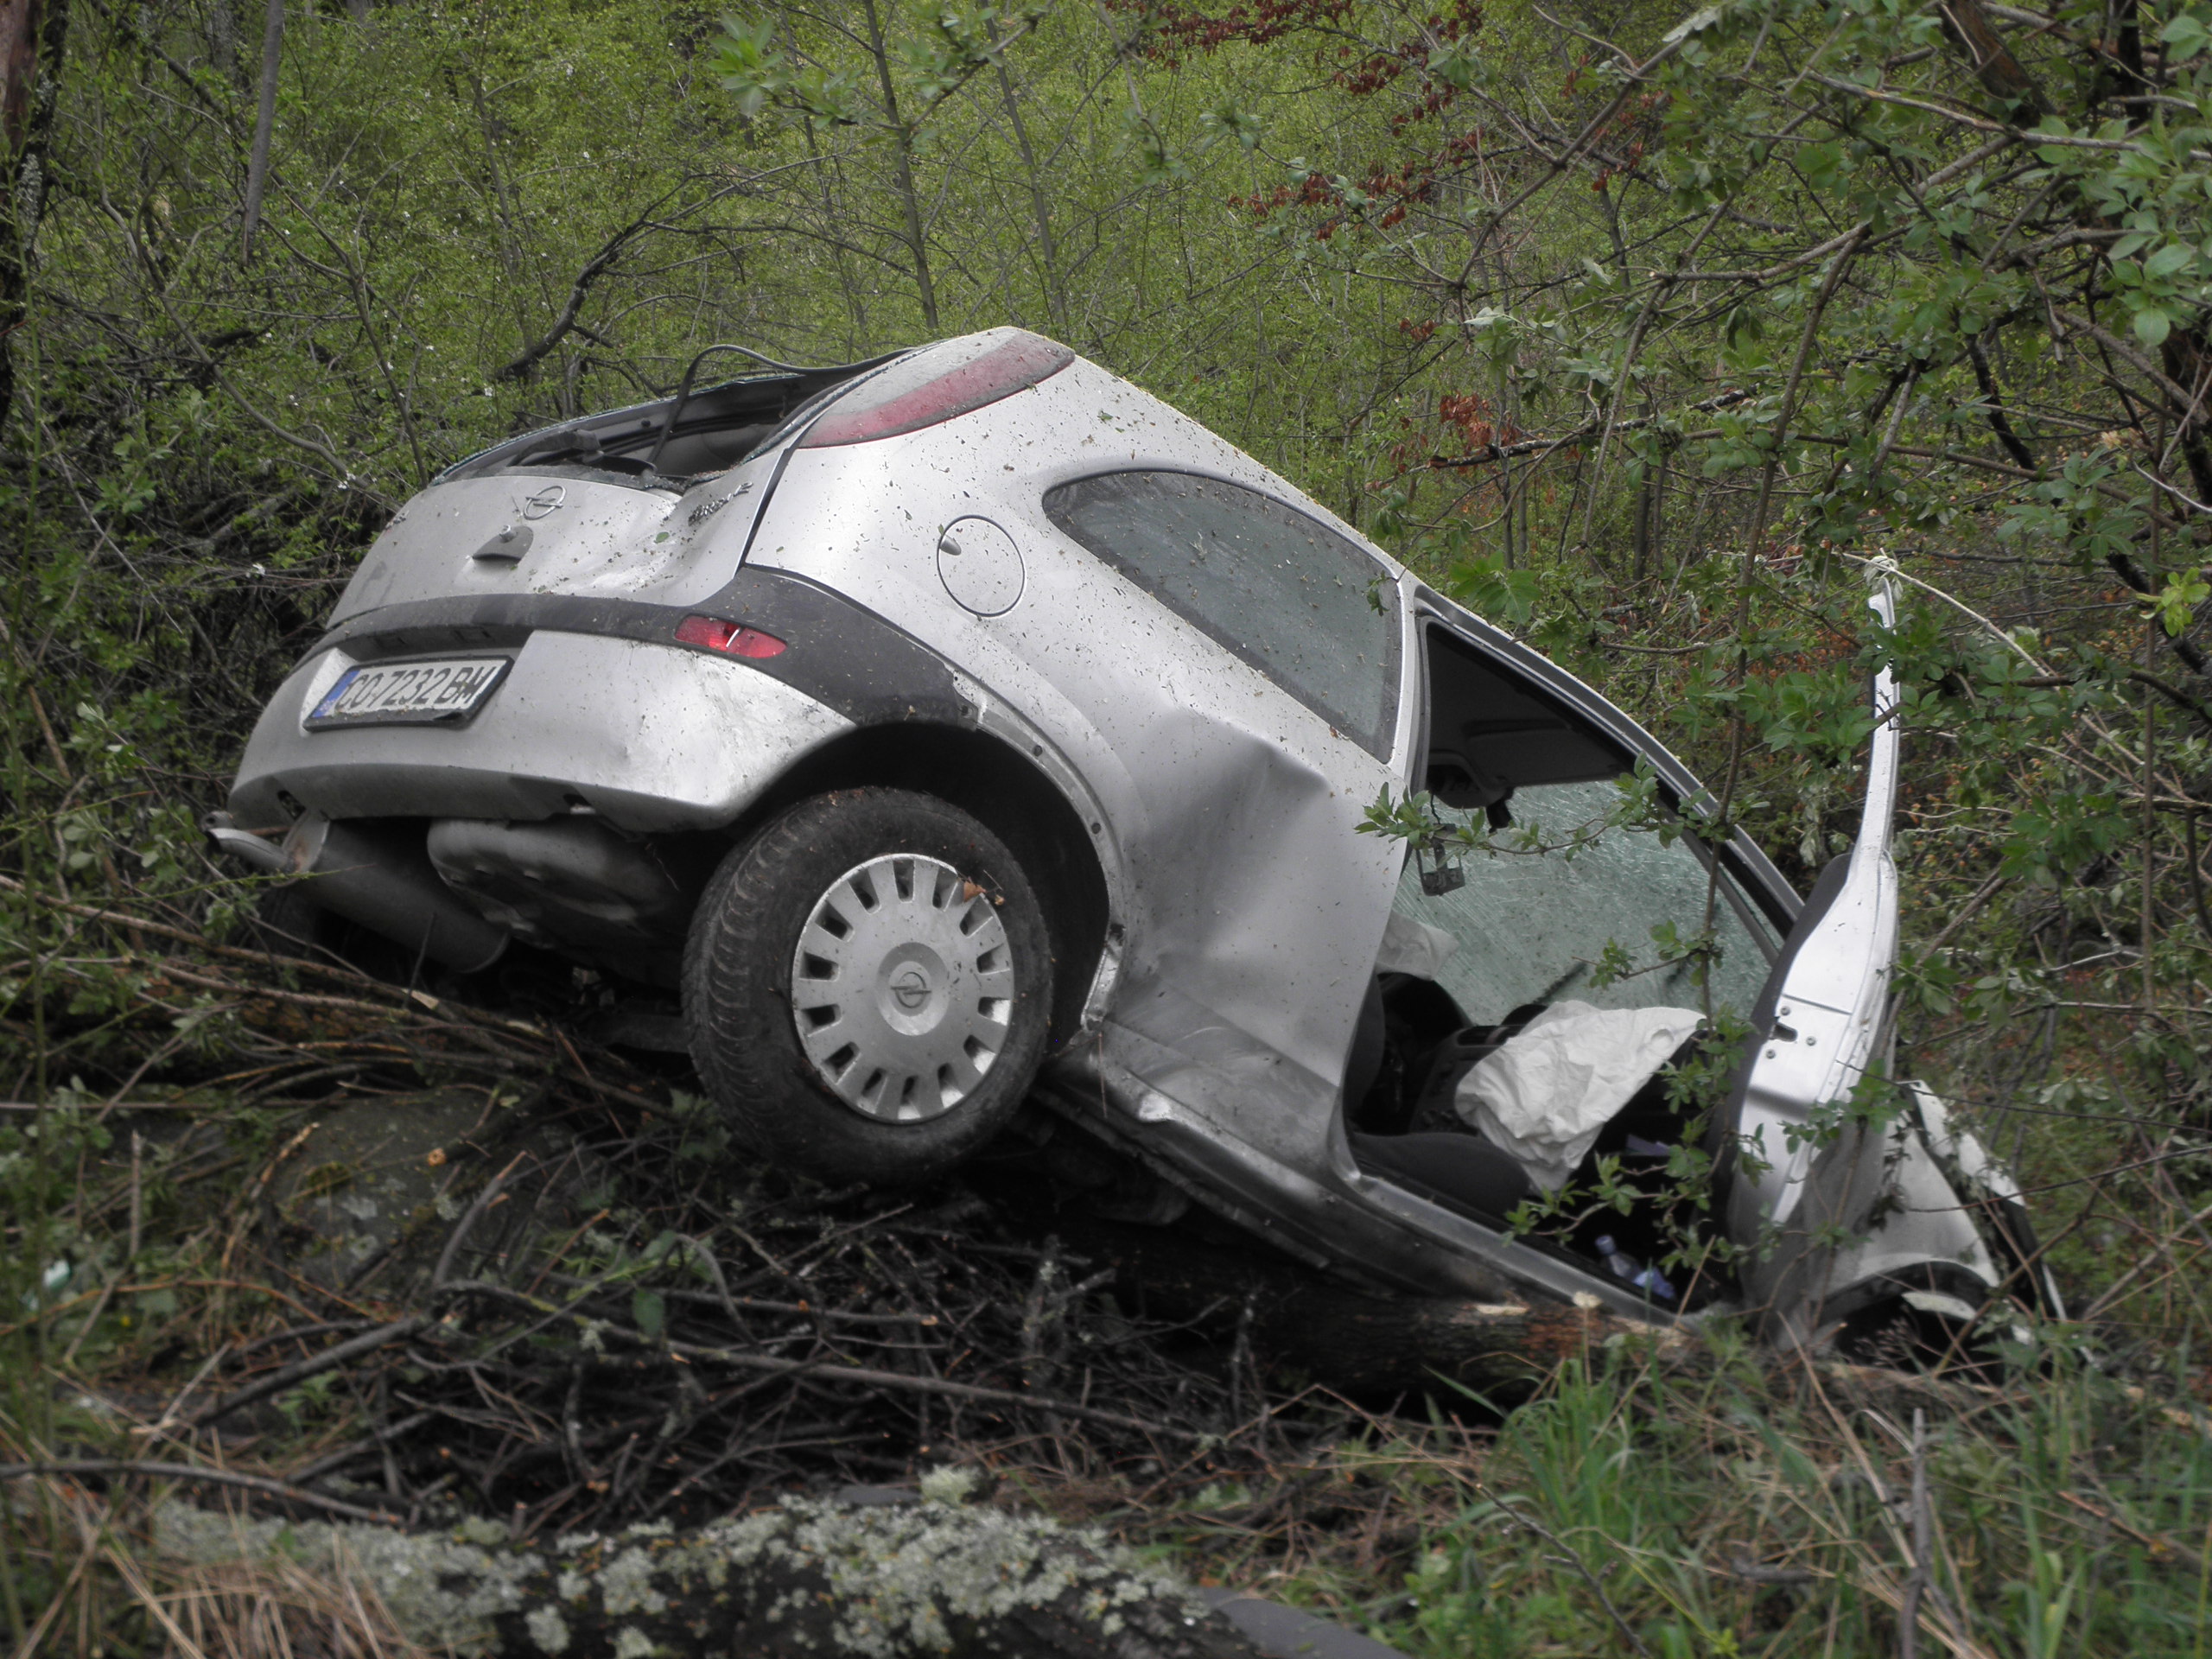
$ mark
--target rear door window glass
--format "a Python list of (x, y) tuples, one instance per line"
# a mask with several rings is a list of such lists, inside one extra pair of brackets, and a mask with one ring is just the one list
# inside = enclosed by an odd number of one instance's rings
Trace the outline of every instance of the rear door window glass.
[(1380, 758), (1389, 755), (1396, 712), (1399, 629), (1396, 588), (1385, 569), (1357, 544), (1281, 501), (1238, 486), (1177, 472), (1128, 471), (1098, 475), (1058, 486), (1046, 496), (1046, 512), (1063, 531)]

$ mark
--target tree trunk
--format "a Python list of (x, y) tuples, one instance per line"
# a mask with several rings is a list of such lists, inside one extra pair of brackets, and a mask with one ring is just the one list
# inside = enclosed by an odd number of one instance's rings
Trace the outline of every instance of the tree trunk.
[(629, 1659), (636, 1654), (787, 1659), (855, 1653), (919, 1659), (1261, 1659), (1264, 1652), (1185, 1586), (1093, 1536), (987, 1507), (938, 1502), (863, 1505), (792, 1497), (776, 1509), (683, 1531), (646, 1525), (607, 1536), (570, 1535), (545, 1548), (512, 1548), (498, 1523), (473, 1519), (448, 1532), (416, 1535), (366, 1523), (242, 1520), (170, 1500), (156, 1510), (156, 1547), (172, 1560), (200, 1567), (285, 1554), (317, 1573), (372, 1584), (404, 1633), (426, 1647), (566, 1659)]
[(237, 71), (237, 20), (232, 0), (211, 0), (207, 14), (207, 27), (211, 64), (226, 80), (234, 78)]
[(1286, 1258), (1198, 1242), (1185, 1232), (1065, 1217), (1056, 1227), (1071, 1251), (1115, 1266), (1117, 1292), (1141, 1303), (1145, 1315), (1175, 1321), (1203, 1320), (1209, 1313), (1249, 1306), (1249, 1338), (1262, 1365), (1294, 1369), (1338, 1391), (1373, 1395), (1419, 1390), (1451, 1383), (1480, 1390), (1522, 1391), (1543, 1380), (1560, 1363), (1617, 1336), (1636, 1333), (1666, 1348), (1681, 1344), (1678, 1332), (1614, 1317), (1598, 1309), (1562, 1303), (1489, 1303), (1438, 1297), (1391, 1296), (1324, 1280)]
[(875, 0), (863, 0), (870, 46), (884, 102), (884, 112), (893, 139), (894, 176), (925, 326), (932, 337), (939, 332), (938, 309), (927, 253), (925, 232), (912, 165), (913, 135), (901, 118), (886, 40)]
[[(1944, 0), (1941, 9), (1947, 35), (1987, 92), (2039, 116), (2056, 107), (2040, 85), (2012, 53), (1976, 0)], [(2172, 391), (2159, 391), (2172, 424), (2173, 441), (2201, 500), (2212, 496), (2212, 442), (2207, 442), (2205, 400), (2202, 395), (2178, 398)], [(2212, 334), (2193, 319), (2173, 328), (2158, 347), (2160, 368), (2176, 388), (2202, 388), (2212, 366)], [(2119, 60), (2133, 79), (2143, 81), (2139, 35), (2133, 35), (2133, 6), (2123, 10)], [(2010, 429), (2000, 404), (1993, 405), (1989, 417), (1992, 427), (2016, 461), (2035, 472), (2041, 465)], [(2140, 572), (2126, 555), (2107, 556), (2117, 574), (2139, 594), (2151, 595), (2164, 571)], [(2209, 677), (2204, 656), (2184, 634), (2169, 639), (2169, 646), (2195, 673)], [(2117, 213), (2082, 194), (2077, 186), (2069, 189), (2088, 222), (2107, 227), (2119, 225)], [(1977, 357), (1974, 365), (1987, 397), (1994, 395), (1986, 359)], [(2092, 97), (2102, 95), (2104, 86), (2093, 87)]]
[(267, 184), (283, 29), (283, 0), (267, 0), (256, 126), (250, 155), (243, 219), (241, 257), (250, 259)]
[(1058, 337), (1065, 343), (1069, 336), (1067, 311), (1059, 278), (1059, 264), (1039, 164), (1031, 142), (1009, 72), (1001, 54), (995, 65), (1002, 101), (1022, 159), (1034, 223), (1038, 232), (1040, 275), (1048, 315)]
[(67, 35), (69, 0), (0, 0), (0, 154), (5, 156), (4, 200), (0, 200), (0, 427), (3, 427), (12, 404), (14, 385), (12, 338), (28, 316), (30, 252), (42, 217), (48, 185), (48, 156)]

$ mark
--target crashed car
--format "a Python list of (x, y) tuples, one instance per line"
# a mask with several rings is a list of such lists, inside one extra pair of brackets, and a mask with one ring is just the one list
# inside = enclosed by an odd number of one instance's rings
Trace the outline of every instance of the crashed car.
[[(734, 379), (696, 388), (705, 353), (673, 397), (521, 435), (451, 467), (383, 530), (317, 640), (261, 715), (214, 837), (315, 909), (391, 941), (416, 968), (480, 975), (515, 941), (675, 1001), (695, 1068), (741, 1142), (763, 1157), (831, 1180), (919, 1181), (970, 1157), (1032, 1101), (1116, 1153), (1177, 1205), (1192, 1200), (1309, 1262), (1395, 1291), (1597, 1306), (1655, 1324), (1752, 1310), (1786, 1342), (1885, 1319), (1964, 1325), (1996, 1298), (2056, 1308), (2016, 1187), (1924, 1087), (1883, 1090), (1898, 898), (1889, 844), (1899, 738), (1878, 723), (1861, 836), (1803, 899), (1747, 838), (1708, 839), (1700, 785), (1656, 740), (1585, 684), (1431, 588), (1293, 486), (1161, 401), (1038, 334), (1003, 327), (838, 369), (748, 362)], [(1684, 1167), (1702, 1170), (1688, 1224), (1681, 1193), (1529, 1225), (1580, 1187), (1659, 1191)], [(1736, 1032), (1717, 1110), (1677, 1103), (1669, 1076), (1714, 1046)], [(1664, 1260), (1684, 1224), (1736, 1247), (1702, 1268)], [(1428, 815), (1410, 835), (1374, 833), (1394, 802)]]

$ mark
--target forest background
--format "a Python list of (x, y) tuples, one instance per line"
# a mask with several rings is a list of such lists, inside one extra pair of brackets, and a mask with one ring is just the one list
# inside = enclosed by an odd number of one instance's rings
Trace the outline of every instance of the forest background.
[[(1049, 333), (1218, 429), (1453, 594), (1586, 677), (1677, 747), (1802, 887), (1852, 835), (1870, 662), (1896, 665), (1907, 746), (1899, 1067), (1946, 1090), (2029, 1190), (2078, 1323), (2044, 1334), (2037, 1382), (1914, 1450), (1726, 1367), (1686, 1395), (1655, 1376), (1572, 1380), (1508, 1424), (1491, 1487), (1458, 1494), (1403, 1550), (1289, 1582), (1432, 1651), (1872, 1651), (1920, 1630), (1952, 1652), (2202, 1651), (2212, 1559), (2212, 1465), (2201, 1431), (2212, 1187), (2202, 978), (2212, 949), (2202, 818), (2211, 807), (2212, 6), (2175, 0), (1729, 0), (1692, 14), (1660, 0), (1288, 0), (705, 7), (665, 0), (401, 0), (250, 8), (240, 0), (9, 0), (0, 267), (5, 876), (0, 876), (0, 1025), (9, 1100), (57, 1109), (0, 1126), (11, 1363), (10, 1439), (47, 1422), (42, 1370), (141, 1359), (176, 1299), (129, 1316), (159, 1228), (95, 1226), (82, 1173), (104, 1134), (59, 1109), (206, 1084), (244, 1041), (237, 1000), (177, 968), (250, 898), (206, 859), (198, 831), (248, 728), (385, 518), (444, 465), (517, 430), (664, 392), (709, 341), (822, 364), (1004, 322)], [(1935, 1469), (1941, 1549), (1912, 1541), (1875, 1469)], [(1798, 1529), (1780, 1580), (1712, 1567), (1784, 1514)], [(1888, 561), (1905, 594), (1893, 632), (1865, 615), (1866, 567)]]

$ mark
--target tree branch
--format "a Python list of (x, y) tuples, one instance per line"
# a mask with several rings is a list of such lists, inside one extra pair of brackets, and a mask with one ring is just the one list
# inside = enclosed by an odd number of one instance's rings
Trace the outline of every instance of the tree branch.
[(136, 1476), (223, 1485), (293, 1503), (305, 1504), (349, 1519), (388, 1526), (398, 1524), (400, 1516), (331, 1498), (289, 1483), (235, 1471), (164, 1461), (98, 1459), (0, 1463), (0, 1481), (27, 1477), (84, 1475)]
[(658, 202), (613, 234), (578, 272), (561, 315), (542, 336), (492, 373), (493, 381), (514, 380), (524, 377), (575, 327), (580, 310), (594, 282), (603, 274), (628, 245), (650, 225), (660, 204)]

